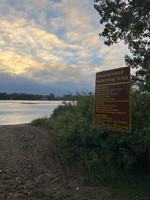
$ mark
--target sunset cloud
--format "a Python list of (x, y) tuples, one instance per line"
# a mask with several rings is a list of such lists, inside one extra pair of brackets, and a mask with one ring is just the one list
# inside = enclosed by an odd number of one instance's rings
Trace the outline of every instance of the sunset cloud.
[[(95, 75), (96, 72), (113, 68), (121, 67), (125, 65), (123, 56), (128, 52), (126, 46), (122, 43), (109, 47), (105, 46), (102, 39), (98, 35), (102, 28), (99, 24), (99, 18), (98, 13), (94, 10), (93, 3), (89, 0), (54, 0), (12, 0), (0, 0), (0, 68), (1, 84), (0, 89), (3, 90), (10, 91), (8, 81), (4, 81), (4, 77), (9, 77), (9, 81), (14, 83), (19, 81), (20, 85), (22, 79), (22, 90), (25, 90), (23, 82), (28, 82), (28, 85), (38, 85), (38, 88), (45, 88), (59, 91), (69, 91), (71, 86), (71, 91), (83, 89), (90, 89), (94, 91)], [(39, 94), (45, 89), (39, 90)]]

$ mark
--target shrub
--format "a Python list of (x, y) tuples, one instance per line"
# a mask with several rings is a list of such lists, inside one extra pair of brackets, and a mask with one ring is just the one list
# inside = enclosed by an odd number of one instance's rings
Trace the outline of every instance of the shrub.
[(93, 181), (94, 184), (101, 184), (115, 188), (130, 199), (134, 200), (136, 196), (136, 200), (149, 200), (149, 194), (150, 196), (149, 188), (150, 184), (149, 179), (144, 177), (148, 172), (148, 144), (150, 141), (150, 122), (149, 113), (150, 105), (149, 107), (150, 98), (148, 94), (141, 94), (136, 91), (132, 91), (132, 132), (128, 133), (111, 131), (106, 128), (104, 124), (97, 126), (94, 123), (94, 95), (90, 93), (90, 94), (79, 95), (77, 103), (66, 103), (62, 106), (57, 107), (54, 111), (50, 119), (46, 119), (46, 123), (41, 119), (33, 123), (35, 124), (47, 126), (47, 121), (49, 124), (49, 128), (53, 129), (60, 146), (62, 147), (63, 153), (70, 163), (74, 164), (81, 168), (84, 173), (83, 180), (88, 180)]
[[(138, 110), (137, 112), (133, 112), (132, 119), (132, 132), (131, 134), (107, 130), (104, 125), (95, 126), (94, 121), (94, 95), (90, 94), (82, 96), (79, 100), (76, 105), (74, 103), (73, 105), (69, 104), (62, 107), (61, 106), (57, 108), (52, 116), (52, 118), (56, 117), (57, 123), (56, 127), (55, 132), (65, 152), (71, 160), (81, 167), (83, 167), (87, 170), (90, 166), (94, 166), (93, 162), (94, 163), (101, 163), (118, 168), (126, 172), (135, 173), (148, 173), (148, 164), (147, 160), (148, 156), (147, 147), (150, 140), (150, 124), (147, 120), (148, 116), (144, 113), (142, 113), (142, 105), (139, 109), (139, 105), (144, 99), (142, 96), (140, 102), (139, 97), (135, 92), (133, 95), (132, 110)], [(141, 121), (143, 123), (138, 123)]]
[(53, 127), (53, 123), (54, 123), (52, 119), (50, 118), (38, 118), (40, 119), (36, 119), (31, 122), (31, 125), (35, 126), (44, 127), (42, 128), (52, 129)]
[(103, 166), (107, 166), (111, 169), (115, 168), (123, 171), (127, 173), (136, 174), (144, 174), (148, 173), (148, 145), (150, 141), (150, 117), (149, 119), (150, 108), (149, 104), (150, 100), (150, 96), (147, 94), (141, 94), (136, 91), (132, 91), (132, 133), (128, 133), (118, 132), (107, 130), (107, 128), (103, 125), (96, 126), (94, 123), (94, 95), (91, 93), (82, 95), (78, 95), (78, 102), (65, 103), (57, 107), (54, 111), (50, 118), (40, 119), (32, 122), (33, 125), (37, 125), (53, 129), (55, 134), (59, 140), (59, 144), (63, 147), (65, 155), (73, 162), (85, 170), (87, 174), (93, 174), (92, 177), (99, 177), (98, 169), (95, 167), (99, 165)]

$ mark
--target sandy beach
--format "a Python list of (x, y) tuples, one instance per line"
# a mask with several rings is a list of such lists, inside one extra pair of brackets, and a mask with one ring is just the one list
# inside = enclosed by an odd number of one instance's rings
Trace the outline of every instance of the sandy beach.
[(54, 200), (52, 199), (61, 200), (120, 200), (122, 199), (111, 193), (105, 188), (97, 188), (80, 182), (80, 176), (76, 169), (74, 169), (68, 166), (67, 165), (61, 155), (61, 153), (57, 147), (56, 149), (56, 145), (55, 139), (51, 132), (42, 128), (35, 127), (25, 124), (20, 125), (8, 125), (0, 126), (0, 200), (19, 200), (23, 199), (30, 200)]

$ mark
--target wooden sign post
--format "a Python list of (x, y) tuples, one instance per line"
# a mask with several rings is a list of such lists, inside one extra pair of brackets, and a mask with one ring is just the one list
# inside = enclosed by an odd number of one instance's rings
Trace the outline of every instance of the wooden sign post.
[(123, 67), (125, 68), (121, 68), (107, 71), (99, 72), (96, 75), (95, 96), (95, 121), (96, 125), (105, 123), (104, 124), (111, 128), (111, 130), (116, 130), (120, 131), (131, 132), (131, 93), (130, 72), (130, 67)]

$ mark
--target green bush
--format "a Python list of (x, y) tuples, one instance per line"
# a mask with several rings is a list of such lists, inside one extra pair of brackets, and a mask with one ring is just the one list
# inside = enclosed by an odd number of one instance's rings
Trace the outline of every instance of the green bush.
[(54, 123), (52, 119), (50, 118), (38, 118), (40, 119), (36, 119), (31, 122), (31, 125), (36, 126), (37, 126), (49, 129), (53, 129)]
[(148, 153), (147, 151), (148, 143), (150, 140), (150, 124), (148, 121), (148, 115), (145, 113), (143, 113), (143, 108), (141, 102), (147, 100), (141, 96), (141, 101), (139, 99), (139, 94), (134, 93), (133, 96), (132, 106), (132, 110), (137, 110), (137, 112), (133, 112), (132, 119), (132, 134), (126, 133), (118, 132), (107, 130), (104, 125), (95, 126), (94, 121), (94, 96), (91, 94), (82, 96), (79, 100), (76, 105), (67, 104), (63, 106), (59, 106), (51, 117), (56, 119), (57, 123), (55, 132), (60, 142), (69, 158), (80, 166), (86, 168), (86, 163), (88, 163), (87, 170), (89, 167), (89, 162), (92, 167), (92, 162), (100, 162), (106, 165), (110, 165), (120, 169), (126, 172), (137, 174), (148, 173)]
[[(131, 174), (148, 174), (148, 145), (150, 141), (150, 108), (149, 104), (150, 100), (150, 96), (147, 94), (141, 94), (137, 91), (132, 91), (132, 133), (117, 132), (113, 131), (107, 130), (105, 126), (103, 125), (96, 126), (94, 123), (94, 95), (91, 93), (82, 95), (78, 95), (78, 102), (73, 102), (65, 103), (57, 107), (54, 111), (50, 118), (41, 119), (35, 120), (31, 123), (34, 125), (43, 126), (43, 127), (53, 129), (60, 143), (64, 150), (64, 152), (70, 160), (70, 161), (75, 163), (82, 168), (84, 168), (87, 173), (91, 174), (93, 167), (91, 166), (97, 166), (93, 163), (101, 163), (101, 166), (110, 166)], [(99, 173), (95, 173), (95, 176), (99, 176)]]
[(45, 122), (41, 119), (35, 123), (46, 126), (49, 122), (49, 128), (53, 129), (60, 146), (62, 147), (63, 153), (68, 160), (81, 168), (84, 173), (83, 180), (91, 180), (95, 184), (101, 184), (116, 188), (131, 198), (129, 199), (148, 200), (150, 195), (149, 190), (150, 184), (149, 179), (144, 178), (148, 172), (148, 144), (150, 141), (150, 105), (149, 107), (150, 97), (148, 94), (141, 94), (136, 91), (132, 91), (132, 132), (129, 133), (110, 131), (103, 125), (96, 126), (94, 123), (94, 95), (90, 93), (90, 94), (79, 95), (77, 102), (71, 103), (65, 103), (55, 109), (50, 119)]

